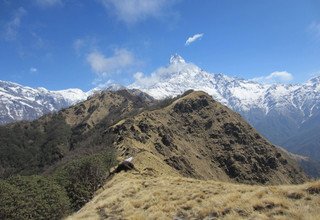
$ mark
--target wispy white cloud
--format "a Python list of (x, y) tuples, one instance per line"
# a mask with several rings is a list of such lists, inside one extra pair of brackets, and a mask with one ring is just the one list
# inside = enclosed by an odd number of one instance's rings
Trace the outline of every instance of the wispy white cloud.
[(320, 39), (320, 22), (315, 22), (316, 21), (312, 22), (309, 26), (308, 29), (319, 41)]
[(41, 7), (46, 8), (54, 6), (62, 5), (62, 0), (34, 0), (35, 4), (36, 4)]
[(263, 83), (276, 83), (278, 82), (285, 83), (289, 82), (293, 80), (293, 75), (290, 73), (286, 71), (275, 71), (266, 76), (258, 77), (251, 79), (254, 81), (260, 82)]
[(34, 73), (38, 72), (38, 69), (34, 67), (31, 67), (29, 71), (31, 72), (29, 73)]
[(114, 12), (118, 18), (120, 20), (128, 24), (132, 24), (143, 20), (149, 17), (159, 18), (166, 14), (164, 10), (177, 1), (175, 0), (100, 0), (101, 3), (106, 7), (109, 12)]
[(34, 31), (30, 33), (33, 38), (32, 48), (33, 47), (37, 49), (43, 49), (47, 47), (48, 46), (48, 42), (40, 36), (37, 32)]
[(187, 46), (196, 41), (196, 40), (200, 40), (203, 36), (205, 34), (201, 33), (197, 33), (199, 34), (196, 34), (190, 37), (186, 40), (185, 45)]
[(19, 7), (15, 12), (12, 18), (5, 26), (5, 31), (4, 35), (5, 39), (9, 41), (14, 40), (15, 40), (19, 31), (19, 29), (21, 25), (22, 18), (27, 14), (27, 12), (23, 7)]
[(86, 43), (84, 39), (79, 38), (77, 39), (73, 42), (73, 47), (76, 53), (79, 54), (80, 50), (86, 45)]
[(76, 54), (79, 56), (83, 54), (85, 54), (89, 51), (93, 51), (95, 47), (96, 49), (97, 47), (98, 40), (94, 37), (92, 36), (87, 36), (83, 37), (77, 38), (73, 41), (72, 46)]
[(120, 73), (126, 69), (132, 66), (136, 63), (136, 59), (133, 53), (132, 53), (126, 49), (118, 49), (114, 52), (113, 56), (107, 57), (103, 54), (100, 52), (96, 51), (89, 53), (87, 57), (87, 61), (91, 67), (91, 68), (98, 76), (99, 77), (104, 77), (109, 76), (116, 73)]

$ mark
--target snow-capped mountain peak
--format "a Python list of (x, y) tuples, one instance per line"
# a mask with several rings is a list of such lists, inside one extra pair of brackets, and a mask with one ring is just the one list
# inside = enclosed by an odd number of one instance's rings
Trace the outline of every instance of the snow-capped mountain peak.
[(56, 91), (50, 91), (54, 94), (61, 95), (66, 101), (72, 105), (84, 100), (88, 97), (88, 94), (83, 91), (80, 89), (74, 88), (69, 89)]
[(149, 76), (137, 79), (134, 83), (129, 86), (129, 88), (139, 89), (158, 99), (175, 96), (180, 94), (189, 89), (200, 90), (204, 91), (213, 96), (217, 100), (230, 107), (233, 106), (246, 109), (253, 104), (258, 104), (259, 101), (261, 90), (266, 90), (266, 88), (255, 82), (238, 79), (221, 74), (214, 74), (204, 71), (196, 65), (185, 61), (180, 55), (173, 55), (170, 60), (170, 65), (166, 67), (162, 67), (158, 69)]
[(186, 63), (185, 61), (180, 55), (176, 54), (174, 55), (172, 55), (170, 59), (170, 64), (173, 64)]

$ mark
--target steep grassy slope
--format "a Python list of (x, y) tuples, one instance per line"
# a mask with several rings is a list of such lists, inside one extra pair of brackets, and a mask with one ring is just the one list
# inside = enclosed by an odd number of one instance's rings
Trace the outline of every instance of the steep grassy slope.
[(147, 219), (247, 219), (302, 219), (315, 220), (320, 218), (319, 208), (320, 202), (320, 182), (316, 182), (299, 185), (263, 186), (236, 184), (222, 182), (198, 180), (186, 178), (167, 176), (156, 177), (142, 171), (142, 174), (132, 173), (121, 173), (105, 185), (103, 190), (98, 191), (96, 196), (77, 213), (67, 218), (67, 220), (84, 219), (111, 219), (115, 220), (120, 219), (140, 220)]
[[(133, 155), (140, 170), (151, 169), (156, 173), (161, 174), (164, 167), (171, 168), (171, 173), (178, 173), (183, 176), (201, 179), (210, 179), (248, 183), (267, 183), (271, 184), (288, 183), (301, 183), (306, 179), (295, 162), (285, 152), (281, 151), (263, 138), (248, 124), (240, 116), (214, 100), (204, 92), (191, 92), (174, 101), (165, 107), (150, 111), (145, 111), (131, 118), (122, 120), (108, 130), (115, 135), (116, 142), (115, 146), (123, 156)], [(149, 158), (153, 161), (159, 161), (154, 165), (144, 158)]]
[(125, 117), (129, 117), (136, 114), (144, 108), (148, 107), (152, 101), (151, 97), (132, 94), (136, 91), (129, 92), (127, 91), (120, 91), (115, 93), (107, 92), (101, 94), (97, 94), (86, 101), (57, 113), (46, 115), (35, 121), (31, 122), (20, 122), (4, 126), (0, 126), (0, 178), (7, 177), (16, 174), (27, 175), (48, 172), (61, 164), (82, 156), (99, 152), (108, 149), (112, 150), (113, 135), (104, 132), (108, 127)]

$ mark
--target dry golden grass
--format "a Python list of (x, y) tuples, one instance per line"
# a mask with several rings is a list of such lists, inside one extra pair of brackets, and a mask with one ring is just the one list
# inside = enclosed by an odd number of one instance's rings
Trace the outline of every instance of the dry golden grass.
[(297, 219), (320, 219), (320, 182), (315, 182), (297, 185), (262, 186), (227, 183), (223, 182), (199, 180), (187, 178), (168, 176), (153, 177), (145, 173), (140, 174), (128, 173), (120, 173), (110, 181), (99, 191), (92, 201), (87, 204), (77, 213), (67, 218), (68, 220), (77, 219), (190, 219)]

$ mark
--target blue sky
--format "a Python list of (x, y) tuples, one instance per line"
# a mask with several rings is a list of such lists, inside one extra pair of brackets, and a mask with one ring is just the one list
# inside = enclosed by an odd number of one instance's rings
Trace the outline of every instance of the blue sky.
[[(41, 86), (53, 90), (75, 87), (88, 90), (100, 84), (112, 81), (126, 85), (134, 81), (133, 75), (137, 72), (142, 72), (146, 75), (167, 64), (171, 55), (177, 53), (209, 72), (222, 73), (247, 79), (258, 78), (263, 81), (280, 79), (287, 83), (301, 83), (320, 73), (320, 1), (316, 0), (202, 0), (35, 0), (0, 0), (0, 80), (7, 80), (34, 87)], [(185, 43), (190, 36), (189, 44)]]

